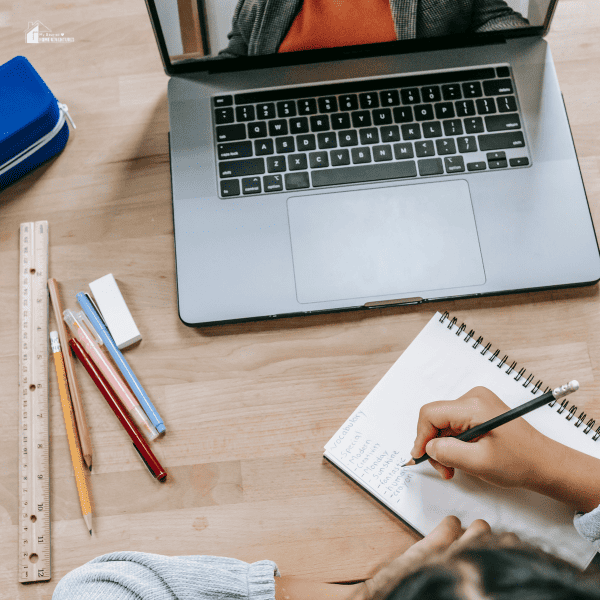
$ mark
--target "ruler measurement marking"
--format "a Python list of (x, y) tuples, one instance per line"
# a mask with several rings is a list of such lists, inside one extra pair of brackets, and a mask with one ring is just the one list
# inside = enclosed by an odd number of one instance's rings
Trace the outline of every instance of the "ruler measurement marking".
[(48, 338), (48, 294), (46, 286), (48, 259), (48, 231), (47, 222), (40, 221), (33, 223), (22, 223), (20, 233), (20, 261), (19, 354), (19, 400), (21, 405), (20, 418), (19, 485), (20, 489), (18, 578), (20, 582), (46, 581), (51, 578), (51, 556), (49, 474)]

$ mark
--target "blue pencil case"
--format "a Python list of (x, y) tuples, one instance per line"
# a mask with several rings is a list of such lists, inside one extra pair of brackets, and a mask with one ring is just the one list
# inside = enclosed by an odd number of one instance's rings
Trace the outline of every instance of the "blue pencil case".
[(67, 143), (69, 132), (67, 118), (74, 124), (68, 112), (67, 106), (58, 102), (43, 80), (25, 57), (17, 56), (0, 67), (0, 191), (4, 188), (61, 151)]

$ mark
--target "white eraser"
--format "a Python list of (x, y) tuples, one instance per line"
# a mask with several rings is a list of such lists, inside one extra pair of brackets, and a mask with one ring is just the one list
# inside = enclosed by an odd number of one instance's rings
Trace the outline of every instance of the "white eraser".
[(90, 283), (89, 286), (106, 325), (119, 349), (122, 349), (142, 339), (139, 331), (128, 308), (118, 287), (116, 280), (111, 273)]

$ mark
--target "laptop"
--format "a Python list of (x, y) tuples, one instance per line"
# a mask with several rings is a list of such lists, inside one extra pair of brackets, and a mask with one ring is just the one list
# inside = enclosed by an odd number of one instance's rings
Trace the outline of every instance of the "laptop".
[(179, 319), (191, 326), (360, 309), (593, 284), (600, 280), (600, 255), (564, 105), (548, 45), (544, 39), (559, 0), (343, 0), (146, 0), (168, 81), (169, 136)]

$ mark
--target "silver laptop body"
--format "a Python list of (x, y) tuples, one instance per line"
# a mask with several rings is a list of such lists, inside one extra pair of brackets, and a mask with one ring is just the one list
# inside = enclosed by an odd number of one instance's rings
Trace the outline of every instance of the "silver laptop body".
[[(520, 35), (464, 36), (464, 47), (453, 36), (419, 51), (410, 42), (396, 43), (397, 49), (361, 54), (361, 47), (353, 46), (347, 55), (323, 50), (316, 61), (313, 53), (295, 53), (294, 60), (280, 56), (172, 61), (154, 0), (146, 0), (169, 81), (168, 88), (172, 188), (179, 317), (190, 326), (433, 301), (592, 284), (600, 280), (600, 255), (565, 109), (548, 44), (544, 39), (557, 2), (548, 0), (542, 23), (522, 31)], [(301, 176), (291, 170), (293, 153), (283, 154), (286, 173), (272, 172), (280, 146), (265, 156), (239, 154), (238, 148), (258, 151), (255, 137), (240, 144), (220, 143), (215, 113), (222, 99), (233, 110), (255, 98), (256, 111), (272, 96), (279, 111), (278, 98), (294, 98), (299, 109), (302, 96), (322, 98), (343, 96), (358, 81), (358, 98), (372, 80), (377, 102), (397, 97), (386, 90), (403, 91), (402, 77), (425, 98), (429, 76), (443, 92), (446, 73), (458, 73), (464, 95), (471, 71), (481, 69), (497, 78), (508, 73), (518, 105), (519, 135), (509, 129), (516, 125), (499, 113), (483, 120), (489, 128), (499, 124), (517, 147), (494, 149), (498, 135), (484, 131), (474, 153), (464, 148), (466, 131), (453, 139), (462, 149), (447, 157), (437, 137), (407, 143), (401, 123), (379, 129), (380, 143), (368, 146), (369, 164), (355, 163), (362, 154), (356, 146), (344, 148), (341, 130), (330, 131), (335, 147), (321, 148), (331, 136), (314, 134), (320, 145), (304, 155)], [(405, 145), (413, 155), (411, 161), (392, 155)], [(385, 145), (384, 134), (401, 136)], [(315, 94), (315, 86), (323, 85), (328, 94)], [(380, 111), (371, 115), (385, 119), (390, 112)], [(296, 187), (298, 181), (309, 182), (309, 187)], [(420, 103), (410, 109), (426, 111)], [(324, 158), (327, 169), (316, 162)]]

